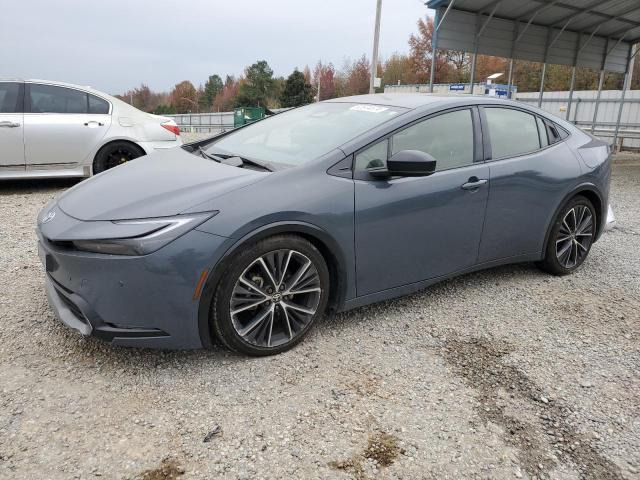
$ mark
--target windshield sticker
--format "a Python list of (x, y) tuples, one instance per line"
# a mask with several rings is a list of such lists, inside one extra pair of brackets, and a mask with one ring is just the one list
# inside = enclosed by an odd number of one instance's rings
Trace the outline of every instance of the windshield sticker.
[(361, 105), (355, 105), (350, 108), (350, 110), (355, 111), (359, 111), (373, 113), (380, 113), (388, 110), (388, 107), (379, 106), (375, 105), (363, 104), (359, 104)]

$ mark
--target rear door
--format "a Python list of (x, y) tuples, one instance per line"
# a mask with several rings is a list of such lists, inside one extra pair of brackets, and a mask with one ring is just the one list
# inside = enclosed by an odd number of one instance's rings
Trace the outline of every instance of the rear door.
[(33, 83), (27, 83), (25, 96), (26, 110), (24, 118), (25, 127), (24, 134), (26, 166), (33, 168), (85, 163), (91, 163), (90, 155), (94, 152), (97, 145), (105, 135), (111, 123), (110, 104), (105, 100), (81, 90), (53, 85)]
[(23, 132), (24, 132), (23, 108), (24, 98), (24, 84), (20, 82), (0, 82), (0, 171), (5, 169), (16, 170), (24, 170), (25, 165)]
[(548, 226), (556, 209), (580, 174), (579, 165), (569, 148), (559, 137), (553, 137), (549, 127), (542, 118), (528, 111), (512, 107), (486, 106), (481, 108), (490, 176), (490, 188), (479, 258), (481, 262), (539, 254), (543, 249)]

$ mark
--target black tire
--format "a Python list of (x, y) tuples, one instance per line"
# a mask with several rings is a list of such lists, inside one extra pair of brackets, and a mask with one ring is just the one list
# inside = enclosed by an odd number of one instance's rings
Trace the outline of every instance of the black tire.
[[(546, 247), (544, 260), (538, 264), (543, 270), (549, 273), (560, 276), (572, 273), (582, 265), (586, 259), (595, 238), (597, 222), (596, 213), (592, 203), (583, 196), (579, 195), (572, 198), (560, 211), (553, 224)], [(587, 222), (590, 217), (590, 223)]]
[[(330, 276), (325, 260), (316, 247), (304, 238), (293, 235), (277, 235), (259, 241), (240, 250), (230, 261), (214, 294), (210, 315), (212, 330), (223, 344), (232, 350), (254, 356), (274, 355), (292, 348), (306, 336), (317, 319), (323, 315), (327, 305), (330, 283)], [(279, 264), (267, 274), (264, 266), (269, 267)]]
[(114, 141), (102, 147), (96, 155), (94, 160), (93, 171), (94, 174), (98, 174), (116, 166), (144, 155), (146, 154), (140, 147), (130, 142), (124, 141)]

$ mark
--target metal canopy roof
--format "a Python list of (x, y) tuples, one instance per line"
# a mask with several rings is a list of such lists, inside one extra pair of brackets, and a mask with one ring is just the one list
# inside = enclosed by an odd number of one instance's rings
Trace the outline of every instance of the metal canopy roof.
[(427, 6), (436, 10), (437, 48), (479, 53), (488, 55), (547, 63), (570, 65), (622, 73), (626, 72), (632, 45), (640, 40), (640, 0), (429, 0)]

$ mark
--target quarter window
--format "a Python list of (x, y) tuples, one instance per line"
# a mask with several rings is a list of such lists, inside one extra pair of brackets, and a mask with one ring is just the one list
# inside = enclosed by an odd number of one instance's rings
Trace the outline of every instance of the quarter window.
[(375, 144), (375, 145), (364, 150), (356, 155), (355, 167), (356, 171), (361, 171), (373, 168), (382, 167), (386, 166), (388, 151), (388, 141), (386, 140)]
[(549, 145), (549, 139), (547, 130), (546, 126), (544, 122), (540, 117), (536, 117), (536, 119), (538, 127), (538, 131), (540, 139), (540, 144), (543, 148)]
[(497, 108), (493, 107), (491, 108), (485, 108), (485, 112), (491, 141), (492, 157), (495, 159), (520, 155), (538, 150), (541, 146), (536, 118), (535, 116), (515, 109)]
[(88, 109), (87, 94), (81, 91), (62, 87), (48, 85), (32, 84), (29, 87), (30, 111), (33, 113), (87, 113)]
[(88, 94), (88, 108), (90, 114), (109, 114), (109, 103), (101, 98)]
[(20, 92), (20, 83), (6, 82), (4, 83), (0, 83), (0, 113), (12, 113), (21, 112), (21, 107), (19, 106)]

